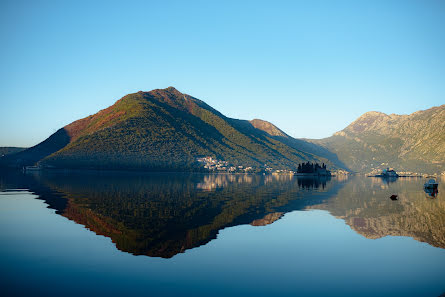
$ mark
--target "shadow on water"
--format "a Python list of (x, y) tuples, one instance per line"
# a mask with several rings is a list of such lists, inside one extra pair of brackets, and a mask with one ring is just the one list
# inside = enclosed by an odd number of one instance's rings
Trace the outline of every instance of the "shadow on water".
[(25, 188), (35, 193), (59, 214), (83, 225), (97, 234), (110, 237), (119, 249), (133, 254), (169, 258), (188, 249), (202, 245), (217, 237), (218, 231), (226, 227), (247, 224), (255, 226), (263, 226), (274, 222), (287, 212), (306, 208), (311, 205), (321, 204), (341, 189), (342, 183), (329, 184), (329, 179), (307, 178), (298, 178), (289, 176), (231, 175), (171, 174), (102, 173), (94, 172), (70, 173), (41, 172), (33, 174), (12, 173), (0, 175), (0, 189)]

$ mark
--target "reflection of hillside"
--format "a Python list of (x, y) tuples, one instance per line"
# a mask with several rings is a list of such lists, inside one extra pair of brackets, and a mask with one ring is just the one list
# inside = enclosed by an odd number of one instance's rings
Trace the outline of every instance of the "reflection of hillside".
[[(356, 178), (340, 190), (338, 195), (328, 200), (324, 203), (310, 208), (326, 209), (339, 218), (343, 219), (357, 232), (368, 238), (380, 238), (386, 236), (408, 236), (420, 241), (426, 242), (434, 246), (445, 248), (445, 201), (440, 196), (433, 200), (427, 198), (423, 190), (423, 180), (404, 179), (400, 178), (394, 183), (389, 184), (377, 178)], [(392, 194), (398, 194), (399, 200), (393, 201), (388, 198)], [(444, 191), (440, 188), (439, 192)]]
[[(103, 175), (87, 174), (56, 175), (52, 174), (0, 176), (0, 189), (27, 188), (36, 193), (58, 213), (90, 229), (96, 233), (110, 237), (118, 249), (135, 254), (163, 257), (171, 257), (180, 252), (206, 243), (215, 238), (219, 230), (229, 226), (244, 224), (262, 226), (275, 222), (286, 212), (301, 209), (325, 209), (343, 220), (357, 232), (368, 238), (380, 238), (386, 236), (407, 236), (445, 249), (445, 202), (443, 198), (445, 180), (439, 181), (439, 195), (433, 199), (423, 191), (423, 179), (401, 179), (389, 184), (377, 178), (351, 177), (344, 183), (337, 180), (327, 181), (323, 190), (323, 181), (313, 179), (302, 182), (300, 178), (287, 176), (227, 175), (139, 175), (135, 174), (119, 175), (108, 173)], [(216, 184), (215, 188), (209, 187), (204, 191), (197, 186), (201, 184)], [(393, 201), (388, 198), (393, 194), (398, 194), (399, 200)]]
[[(196, 188), (200, 190), (209, 191), (226, 187), (229, 185), (234, 183), (239, 184), (252, 184), (257, 175), (241, 174), (214, 174), (212, 175), (205, 175), (202, 177), (202, 181), (196, 184)], [(323, 189), (326, 185), (327, 181), (329, 181), (331, 177), (294, 177), (291, 175), (277, 175), (266, 175), (262, 177), (262, 183), (266, 184), (268, 183), (289, 181), (293, 180), (293, 181), (297, 180), (299, 187), (308, 189), (322, 187)]]
[(274, 213), (270, 213), (265, 216), (263, 217), (265, 218), (255, 220), (250, 223), (253, 226), (265, 226), (271, 224), (276, 221), (280, 219), (283, 215), (283, 213), (281, 212), (276, 212)]
[[(193, 175), (179, 174), (162, 175), (156, 174), (139, 175), (135, 174), (115, 175), (108, 173), (103, 175), (81, 174), (58, 175), (42, 173), (35, 176), (32, 190), (39, 194), (40, 188), (47, 188), (56, 193), (51, 199), (65, 200), (65, 208), (59, 211), (64, 216), (88, 228), (96, 233), (110, 237), (118, 249), (135, 254), (169, 258), (183, 251), (206, 243), (215, 238), (220, 229), (241, 224), (265, 225), (273, 222), (281, 217), (281, 213), (304, 208), (309, 205), (321, 203), (338, 190), (339, 184), (332, 187), (328, 182), (325, 189), (301, 190), (296, 179), (288, 176), (281, 177), (250, 175)], [(219, 184), (216, 191), (197, 190), (197, 185), (206, 183)]]

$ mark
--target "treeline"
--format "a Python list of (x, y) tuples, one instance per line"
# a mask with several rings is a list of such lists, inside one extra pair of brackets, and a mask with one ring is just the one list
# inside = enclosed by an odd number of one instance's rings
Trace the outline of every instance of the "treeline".
[(316, 173), (323, 169), (324, 170), (326, 170), (326, 166), (323, 162), (321, 166), (317, 163), (312, 163), (308, 162), (306, 163), (302, 163), (298, 165), (297, 173)]

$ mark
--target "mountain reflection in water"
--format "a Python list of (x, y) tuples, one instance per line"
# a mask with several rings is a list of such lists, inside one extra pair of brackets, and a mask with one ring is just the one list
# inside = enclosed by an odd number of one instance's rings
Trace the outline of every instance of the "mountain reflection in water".
[[(380, 178), (352, 178), (335, 196), (318, 205), (307, 206), (308, 208), (328, 210), (332, 215), (342, 219), (358, 233), (370, 239), (375, 239), (387, 236), (407, 236), (440, 248), (445, 248), (445, 200), (438, 195), (434, 200), (425, 193), (423, 186), (424, 180), (420, 178), (399, 178), (395, 181), (390, 183)], [(395, 193), (399, 198), (395, 201), (388, 198)], [(440, 184), (443, 188), (444, 179)]]
[[(275, 214), (304, 208), (312, 204), (320, 204), (339, 189), (340, 184), (330, 188), (326, 186), (326, 180), (310, 179), (305, 178), (303, 185), (291, 176), (279, 175), (232, 175), (166, 174), (68, 173), (41, 172), (36, 174), (14, 175), (3, 179), (3, 187), (15, 188), (19, 187), (28, 188), (34, 192), (58, 213), (84, 226), (98, 234), (110, 237), (118, 249), (133, 254), (169, 258), (188, 249), (205, 244), (216, 237), (218, 231), (226, 227), (244, 224), (262, 226), (281, 218)], [(313, 191), (300, 191), (302, 186)]]
[[(27, 188), (35, 193), (59, 214), (82, 225), (100, 235), (110, 237), (119, 250), (138, 255), (169, 258), (184, 251), (207, 243), (216, 238), (218, 231), (226, 227), (247, 224), (254, 226), (264, 226), (278, 220), (287, 212), (306, 209), (325, 209), (335, 216), (342, 219), (358, 233), (368, 238), (378, 238), (389, 235), (400, 236), (409, 236), (437, 247), (445, 248), (445, 205), (441, 196), (434, 200), (425, 198), (421, 180), (411, 180), (399, 179), (391, 184), (376, 178), (366, 178), (358, 177), (349, 179), (296, 177), (285, 175), (236, 175), (101, 173), (96, 172), (72, 173), (41, 172), (34, 174), (0, 174), (0, 189)], [(388, 193), (399, 195), (399, 201), (390, 201)]]

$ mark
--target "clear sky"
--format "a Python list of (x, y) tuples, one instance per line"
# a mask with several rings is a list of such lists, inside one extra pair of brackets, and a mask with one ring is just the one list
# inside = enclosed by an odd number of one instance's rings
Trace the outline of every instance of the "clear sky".
[(107, 107), (126, 94), (171, 86), (206, 102), (229, 117), (248, 119), (258, 118), (270, 121), (294, 137), (322, 138), (342, 129), (363, 113), (372, 110), (388, 113), (406, 114), (445, 103), (445, 0), (383, 1), (169, 1), (40, 1), (0, 0), (0, 146), (30, 146), (35, 145), (66, 124)]

